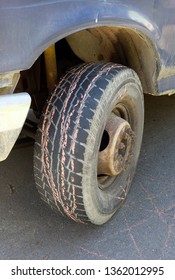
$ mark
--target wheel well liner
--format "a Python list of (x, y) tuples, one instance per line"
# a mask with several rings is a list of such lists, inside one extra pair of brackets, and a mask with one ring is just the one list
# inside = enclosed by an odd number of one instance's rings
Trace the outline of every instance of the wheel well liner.
[(122, 64), (133, 69), (138, 75), (142, 83), (143, 89), (145, 93), (149, 93), (153, 94), (156, 93), (156, 82), (158, 74), (159, 60), (156, 50), (154, 46), (148, 38), (141, 32), (131, 28), (126, 27), (114, 26), (101, 26), (99, 27), (91, 28), (77, 32), (68, 36), (66, 39), (71, 48), (75, 54), (85, 62), (96, 61), (103, 61), (107, 62), (109, 61), (117, 63)]

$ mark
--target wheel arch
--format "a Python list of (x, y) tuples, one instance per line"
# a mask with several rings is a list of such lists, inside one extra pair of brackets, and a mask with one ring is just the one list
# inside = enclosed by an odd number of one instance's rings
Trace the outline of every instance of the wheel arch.
[(74, 33), (66, 37), (67, 42), (75, 54), (81, 59), (86, 62), (95, 61), (113, 62), (121, 64), (133, 69), (138, 75), (141, 81), (143, 87), (144, 93), (156, 94), (156, 84), (159, 68), (159, 58), (156, 49), (150, 39), (145, 35), (141, 32), (135, 29), (129, 27), (117, 26), (101, 26), (99, 27), (89, 28)]
[(130, 26), (114, 25), (102, 25), (95, 27), (90, 25), (85, 28), (72, 30), (72, 31), (59, 37), (56, 37), (48, 42), (43, 48), (43, 53), (48, 46), (57, 42), (62, 39), (66, 39), (70, 47), (76, 56), (85, 62), (95, 62), (99, 61), (119, 63), (133, 69), (139, 77), (143, 88), (144, 93), (156, 95), (157, 93), (157, 79), (161, 67), (161, 63), (158, 50), (155, 44), (144, 32)]

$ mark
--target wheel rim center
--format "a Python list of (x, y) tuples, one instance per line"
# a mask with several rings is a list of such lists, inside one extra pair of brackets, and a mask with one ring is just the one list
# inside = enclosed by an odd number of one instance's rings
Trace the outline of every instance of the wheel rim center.
[(115, 176), (119, 174), (124, 171), (129, 163), (129, 160), (132, 154), (133, 147), (134, 143), (134, 133), (130, 126), (130, 124), (125, 120), (117, 116), (113, 113), (111, 113), (105, 128), (105, 134), (107, 131), (109, 138), (109, 140), (106, 147), (101, 151), (99, 151), (98, 160), (98, 175), (102, 175)]

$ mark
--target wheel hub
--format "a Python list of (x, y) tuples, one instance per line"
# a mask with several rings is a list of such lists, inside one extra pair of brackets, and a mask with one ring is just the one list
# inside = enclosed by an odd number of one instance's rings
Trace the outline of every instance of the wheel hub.
[(108, 142), (106, 146), (103, 150), (99, 151), (98, 160), (98, 175), (102, 175), (115, 176), (119, 174), (125, 170), (129, 162), (129, 160), (132, 154), (132, 151), (134, 143), (134, 133), (130, 126), (130, 124), (125, 120), (117, 116), (112, 112), (109, 118), (105, 128), (105, 133), (109, 134), (108, 135)]

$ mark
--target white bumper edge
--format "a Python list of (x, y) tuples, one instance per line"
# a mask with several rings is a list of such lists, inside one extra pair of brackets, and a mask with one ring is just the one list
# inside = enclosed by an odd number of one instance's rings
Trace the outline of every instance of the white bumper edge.
[(14, 145), (21, 131), (29, 110), (31, 102), (31, 98), (29, 94), (25, 92), (21, 93), (19, 93), (4, 95), (0, 96), (0, 161), (2, 161), (6, 159)]

